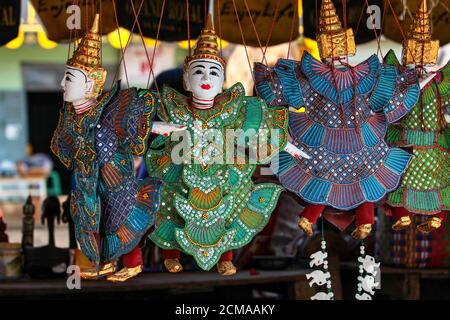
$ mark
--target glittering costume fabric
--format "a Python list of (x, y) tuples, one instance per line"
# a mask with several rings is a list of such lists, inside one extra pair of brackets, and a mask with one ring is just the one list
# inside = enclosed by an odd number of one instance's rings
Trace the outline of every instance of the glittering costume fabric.
[[(437, 73), (430, 83), (423, 88), (419, 100), (410, 113), (397, 124), (389, 126), (387, 134), (387, 142), (392, 145), (400, 147), (413, 147), (413, 157), (403, 177), (400, 187), (394, 192), (390, 194), (387, 200), (388, 204), (395, 207), (403, 207), (411, 213), (424, 214), (435, 214), (445, 210), (450, 210), (450, 129), (445, 120), (446, 109), (450, 104), (450, 62)], [(399, 64), (394, 52), (390, 51), (386, 58), (386, 63), (398, 66)]]
[(397, 121), (412, 109), (418, 98), (419, 88), (415, 74), (410, 72), (400, 72), (392, 66), (382, 65), (375, 55), (355, 67), (344, 66), (335, 68), (314, 59), (309, 53), (305, 53), (301, 61), (280, 59), (273, 69), (261, 64), (256, 64), (254, 73), (258, 92), (269, 105), (287, 105), (297, 109), (303, 106), (307, 110), (303, 113), (289, 112), (289, 128), (294, 144), (313, 158), (309, 159), (296, 159), (286, 152), (281, 152), (278, 176), (282, 185), (310, 203), (326, 205), (343, 210), (350, 210), (366, 202), (375, 202), (397, 187), (410, 158), (409, 153), (397, 148), (389, 148), (384, 140), (388, 123)]
[(60, 119), (53, 138), (51, 148), (68, 169), (73, 170), (74, 187), (71, 193), (71, 214), (75, 223), (77, 239), (84, 255), (97, 264), (116, 260), (136, 247), (142, 237), (154, 222), (155, 212), (159, 204), (159, 193), (161, 182), (155, 179), (137, 180), (134, 173), (133, 155), (143, 155), (146, 149), (147, 140), (151, 130), (151, 121), (155, 114), (155, 101), (153, 95), (147, 91), (134, 88), (119, 91), (116, 85), (111, 91), (102, 95), (95, 106), (81, 115), (76, 114), (71, 104), (65, 104), (60, 113)]
[[(202, 136), (199, 140), (188, 145), (194, 161), (181, 164), (174, 164), (171, 152), (178, 142), (174, 142), (168, 137), (158, 137), (150, 147), (145, 159), (149, 174), (164, 179), (165, 187), (162, 196), (161, 208), (158, 212), (154, 231), (149, 237), (162, 249), (171, 250), (176, 249), (193, 256), (200, 267), (205, 270), (209, 270), (217, 263), (224, 252), (244, 246), (267, 224), (283, 188), (275, 184), (269, 183), (253, 184), (251, 177), (258, 163), (266, 162), (287, 144), (287, 113), (283, 108), (269, 107), (258, 97), (246, 97), (242, 84), (237, 84), (216, 97), (213, 108), (202, 110), (191, 107), (190, 99), (166, 86), (162, 92), (162, 106), (157, 112), (164, 121), (187, 126), (191, 137)], [(207, 158), (215, 155), (224, 156), (223, 144), (216, 144), (201, 135), (202, 130), (217, 129), (225, 138), (227, 129), (254, 130), (250, 138), (260, 137), (264, 130), (279, 129), (276, 137), (278, 148), (273, 148), (271, 139), (265, 140), (268, 144), (262, 144), (267, 152), (265, 158), (259, 154), (254, 164), (222, 163), (211, 163)]]

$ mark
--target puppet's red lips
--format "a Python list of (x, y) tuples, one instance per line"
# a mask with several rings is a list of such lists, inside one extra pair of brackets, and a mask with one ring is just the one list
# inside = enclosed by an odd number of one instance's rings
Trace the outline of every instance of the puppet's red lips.
[(202, 84), (201, 87), (203, 89), (208, 90), (212, 87), (208, 84)]

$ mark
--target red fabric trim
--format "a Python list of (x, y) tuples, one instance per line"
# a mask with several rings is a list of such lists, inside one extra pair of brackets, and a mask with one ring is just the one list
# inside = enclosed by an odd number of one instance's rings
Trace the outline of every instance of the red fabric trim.
[(181, 255), (180, 251), (175, 249), (173, 250), (162, 250), (162, 254), (165, 260), (166, 259), (179, 259)]
[(355, 224), (357, 227), (361, 225), (368, 224), (374, 224), (374, 203), (368, 202), (367, 202), (357, 207), (355, 211), (355, 215), (356, 219)]
[(300, 217), (305, 217), (310, 223), (315, 224), (323, 211), (324, 211), (325, 207), (325, 205), (308, 204), (305, 208), (300, 214)]
[(130, 252), (122, 256), (122, 260), (124, 267), (131, 268), (133, 268), (143, 264), (142, 255), (142, 254), (141, 250), (139, 246), (137, 246)]
[(448, 216), (447, 211), (442, 211), (439, 213), (435, 215), (442, 220), (442, 223), (445, 223), (447, 220)]
[(396, 221), (405, 216), (410, 216), (412, 215), (409, 211), (402, 207), (392, 207), (390, 208), (393, 219)]
[(233, 253), (230, 249), (230, 251), (224, 252), (221, 256), (219, 260), (219, 262), (230, 261), (232, 261), (233, 257)]

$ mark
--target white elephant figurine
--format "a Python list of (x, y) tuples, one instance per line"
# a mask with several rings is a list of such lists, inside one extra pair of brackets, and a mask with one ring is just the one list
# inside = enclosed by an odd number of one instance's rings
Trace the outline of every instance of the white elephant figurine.
[(313, 283), (319, 286), (321, 286), (327, 283), (327, 281), (331, 276), (329, 272), (324, 272), (320, 270), (316, 270), (308, 274), (306, 274), (306, 278), (309, 280), (311, 277), (312, 279), (309, 283), (309, 284), (312, 288)]
[(309, 264), (311, 268), (314, 266), (319, 266), (323, 264), (325, 260), (328, 256), (327, 252), (319, 251), (316, 252), (310, 255), (310, 258), (311, 260)]
[(327, 292), (317, 292), (313, 297), (312, 295), (311, 300), (332, 300), (334, 296), (333, 292), (325, 293)]
[(372, 300), (372, 296), (364, 292), (365, 293), (359, 294), (358, 292), (355, 296), (356, 299), (359, 300)]
[(365, 255), (363, 259), (363, 257), (359, 257), (358, 260), (363, 266), (364, 270), (374, 276), (376, 275), (378, 270), (380, 266), (380, 263), (377, 263), (375, 262), (375, 258), (369, 255)]
[(367, 275), (364, 277), (359, 276), (358, 279), (361, 283), (362, 287), (363, 290), (373, 295), (375, 294), (374, 289), (376, 287), (380, 284), (379, 283), (375, 283), (375, 279), (374, 277), (370, 275)]

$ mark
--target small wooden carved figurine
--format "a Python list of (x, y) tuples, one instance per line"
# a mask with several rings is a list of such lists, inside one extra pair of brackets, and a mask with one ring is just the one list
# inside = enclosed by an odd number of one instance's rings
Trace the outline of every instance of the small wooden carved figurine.
[(5, 232), (7, 227), (7, 224), (3, 222), (3, 212), (0, 207), (0, 243), (4, 242), (8, 243), (9, 241), (8, 236)]
[(40, 247), (24, 247), (24, 266), (25, 272), (33, 278), (45, 279), (52, 278), (64, 278), (66, 275), (66, 270), (70, 263), (69, 250), (64, 248), (57, 248), (55, 245), (55, 238), (54, 234), (55, 220), (60, 223), (61, 210), (58, 198), (54, 196), (50, 196), (44, 200), (42, 207), (41, 224), (47, 224), (48, 230), (48, 245)]
[(44, 200), (42, 207), (41, 223), (44, 225), (46, 219), (47, 221), (48, 230), (49, 238), (48, 236), (49, 241), (48, 245), (53, 247), (55, 246), (54, 233), (54, 222), (56, 217), (58, 225), (60, 222), (61, 211), (60, 204), (58, 198), (54, 196), (50, 196)]
[(65, 202), (63, 202), (62, 207), (63, 207), (62, 220), (63, 223), (68, 223), (69, 229), (69, 248), (72, 249), (77, 249), (77, 245), (75, 233), (75, 225), (70, 213), (70, 194), (69, 196)]
[(31, 196), (29, 196), (26, 201), (23, 207), (22, 233), (22, 247), (33, 247), (34, 241), (33, 243), (34, 233), (34, 220), (35, 206), (33, 205)]

